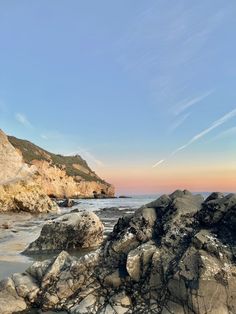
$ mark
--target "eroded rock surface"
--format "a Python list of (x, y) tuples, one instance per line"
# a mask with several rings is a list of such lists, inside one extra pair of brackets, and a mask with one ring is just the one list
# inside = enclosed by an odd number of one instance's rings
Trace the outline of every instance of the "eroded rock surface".
[(104, 227), (102, 223), (96, 214), (92, 212), (81, 211), (62, 215), (58, 218), (57, 218), (46, 223), (43, 227), (40, 235), (38, 239), (30, 244), (25, 253), (33, 252), (38, 253), (44, 251), (67, 250), (83, 248), (91, 248), (98, 247), (102, 243), (103, 239), (103, 235)]
[(33, 213), (49, 212), (58, 209), (57, 205), (43, 192), (39, 185), (35, 182), (36, 168), (28, 165), (24, 162), (20, 154), (11, 144), (8, 140), (7, 136), (0, 129), (0, 212), (5, 211), (25, 211)]
[(114, 197), (115, 192), (114, 187), (97, 176), (95, 172), (91, 170), (85, 160), (78, 156), (64, 156), (52, 154), (25, 140), (21, 140), (11, 136), (7, 136), (4, 132), (0, 130), (0, 211), (24, 211), (36, 213), (47, 212), (57, 209), (56, 204), (48, 197), (61, 198), (82, 198), (86, 197), (93, 198), (101, 198)]
[[(26, 140), (19, 139), (11, 136), (5, 136), (9, 144), (17, 151), (21, 158), (27, 166), (36, 170), (36, 174), (34, 180), (41, 188), (43, 192), (50, 196), (58, 198), (68, 198), (91, 197), (99, 196), (104, 197), (113, 197), (115, 193), (114, 187), (100, 178), (88, 165), (86, 161), (82, 159), (80, 155), (70, 156), (64, 156), (51, 153)], [(1, 144), (1, 136), (0, 138), (0, 146)]]
[(119, 219), (113, 231), (100, 249), (79, 259), (72, 257), (64, 251), (52, 260), (34, 263), (23, 275), (14, 275), (1, 283), (0, 294), (0, 311), (7, 314), (25, 307), (36, 306), (43, 309), (65, 310), (69, 313), (77, 314), (82, 313), (118, 313), (205, 314), (232, 314), (236, 312), (236, 195), (232, 194), (225, 196), (219, 193), (214, 193), (204, 201), (202, 197), (194, 195), (187, 191), (177, 191), (170, 195), (164, 195), (157, 200), (137, 210), (133, 215)]

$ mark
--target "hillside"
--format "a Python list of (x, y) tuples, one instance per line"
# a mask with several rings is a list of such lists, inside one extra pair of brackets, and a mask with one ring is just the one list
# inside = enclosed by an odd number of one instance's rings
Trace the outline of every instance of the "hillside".
[(87, 181), (98, 181), (103, 183), (107, 183), (97, 176), (95, 172), (90, 169), (86, 161), (78, 155), (72, 156), (63, 156), (58, 154), (54, 154), (49, 152), (26, 140), (19, 139), (13, 136), (8, 136), (8, 139), (10, 142), (21, 154), (25, 163), (32, 165), (36, 160), (41, 161), (47, 161), (52, 165), (64, 170), (68, 176), (72, 176), (76, 181), (86, 180)]
[[(16, 186), (15, 192), (19, 190), (18, 186), (21, 181), (22, 190), (26, 184), (32, 191), (32, 186), (45, 195), (57, 198), (88, 198), (113, 197), (115, 193), (113, 186), (102, 179), (88, 166), (87, 162), (78, 155), (74, 156), (64, 156), (51, 153), (26, 140), (19, 139), (12, 136), (8, 136), (0, 129), (0, 185), (5, 185)], [(15, 195), (11, 192), (8, 199), (14, 199)], [(7, 209), (9, 206), (5, 206)]]

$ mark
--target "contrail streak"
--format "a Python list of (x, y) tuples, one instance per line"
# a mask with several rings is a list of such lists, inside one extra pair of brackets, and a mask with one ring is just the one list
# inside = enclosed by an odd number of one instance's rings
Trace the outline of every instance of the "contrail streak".
[(153, 169), (154, 168), (161, 164), (166, 160), (163, 159), (157, 162), (157, 163), (153, 165)]
[(180, 105), (175, 108), (174, 107), (174, 112), (177, 116), (178, 115), (187, 109), (200, 102), (210, 95), (215, 91), (213, 90), (209, 90), (209, 91), (199, 96), (189, 100), (189, 101), (184, 102)]
[[(169, 156), (170, 157), (174, 156), (177, 153), (185, 149), (192, 144), (202, 138), (213, 130), (222, 125), (231, 119), (236, 116), (236, 107), (235, 109), (231, 111), (212, 123), (209, 127), (205, 129), (201, 132), (197, 134), (193, 137), (185, 144), (181, 146), (171, 153)], [(164, 159), (157, 162), (157, 163), (153, 165), (153, 168), (156, 167), (161, 164), (168, 159)]]

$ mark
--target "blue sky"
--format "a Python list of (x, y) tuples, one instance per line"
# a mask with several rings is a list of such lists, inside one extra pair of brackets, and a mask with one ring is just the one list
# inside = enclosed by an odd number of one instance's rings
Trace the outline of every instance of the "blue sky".
[[(186, 168), (184, 176), (190, 177), (192, 169), (201, 169), (204, 177), (205, 170), (214, 166), (212, 173), (225, 167), (225, 173), (231, 173), (229, 189), (235, 184), (231, 177), (236, 174), (236, 140), (236, 44), (235, 40), (236, 20), (236, 4), (235, 0), (177, 1), (166, 0), (144, 1), (103, 1), (65, 1), (60, 0), (22, 1), (0, 1), (0, 124), (2, 129), (9, 134), (28, 139), (51, 151), (67, 154), (80, 153), (97, 172), (115, 184), (120, 192), (135, 192), (135, 184), (130, 178), (134, 173), (141, 182), (145, 172), (144, 186), (149, 177), (155, 191), (168, 189), (168, 184), (160, 184), (166, 173), (172, 172), (174, 177), (169, 177), (171, 190), (171, 180), (183, 179), (177, 171)], [(186, 186), (193, 187), (186, 178)], [(140, 185), (137, 191), (142, 192)]]

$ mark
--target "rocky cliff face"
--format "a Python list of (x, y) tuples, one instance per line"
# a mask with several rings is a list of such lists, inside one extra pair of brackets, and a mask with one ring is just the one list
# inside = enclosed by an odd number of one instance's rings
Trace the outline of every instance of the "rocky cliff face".
[(13, 183), (20, 180), (23, 180), (33, 175), (34, 171), (35, 171), (34, 167), (30, 167), (24, 163), (22, 157), (17, 151), (10, 143), (5, 133), (0, 130), (0, 184), (4, 184)]
[(220, 193), (214, 193), (205, 200), (199, 195), (193, 195), (187, 191), (177, 191), (170, 195), (164, 195), (157, 200), (137, 210), (134, 215), (119, 219), (114, 229), (101, 249), (78, 259), (63, 251), (54, 259), (33, 264), (24, 274), (15, 274), (0, 284), (0, 312), (7, 314), (22, 310), (33, 305), (42, 309), (63, 309), (73, 314), (89, 313), (110, 314), (138, 313), (185, 314), (232, 314), (236, 312), (236, 194), (230, 194), (226, 196)]
[(79, 156), (63, 156), (50, 153), (44, 150), (28, 141), (18, 139), (9, 135), (8, 137), (0, 130), (0, 167), (1, 171), (0, 176), (0, 184), (11, 184), (15, 182), (33, 180), (37, 186), (39, 186), (42, 192), (48, 195), (60, 198), (67, 197), (92, 197), (97, 196), (110, 197), (114, 196), (114, 187), (97, 176), (95, 172), (90, 169), (85, 160), (84, 160)]
[(6, 135), (0, 130), (0, 211), (25, 211), (34, 213), (41, 212), (48, 212), (53, 210), (57, 210), (56, 204), (50, 200), (50, 198), (46, 195), (35, 181), (35, 177), (36, 167), (28, 165), (23, 161), (22, 157), (14, 147), (10, 143)]
[(53, 154), (48, 152), (28, 141), (22, 140), (9, 136), (8, 139), (12, 145), (22, 157), (23, 161), (30, 167), (36, 170), (34, 179), (46, 194), (52, 196), (59, 198), (70, 197), (93, 197), (99, 195), (106, 197), (113, 197), (115, 192), (114, 187), (97, 176), (95, 172), (91, 170), (85, 160), (82, 159), (79, 155), (73, 156), (65, 156)]
[(30, 163), (36, 167), (39, 174), (36, 178), (37, 183), (41, 186), (46, 194), (54, 197), (61, 198), (68, 198), (75, 197), (73, 198), (86, 197), (93, 197), (96, 195), (103, 195), (109, 197), (114, 197), (114, 190), (113, 186), (102, 181), (96, 177), (91, 177), (91, 180), (85, 180), (84, 178), (71, 176), (66, 173), (66, 170), (50, 163), (49, 161), (41, 160), (34, 160)]

